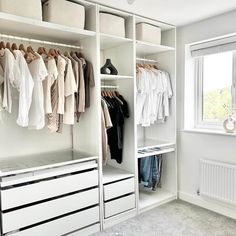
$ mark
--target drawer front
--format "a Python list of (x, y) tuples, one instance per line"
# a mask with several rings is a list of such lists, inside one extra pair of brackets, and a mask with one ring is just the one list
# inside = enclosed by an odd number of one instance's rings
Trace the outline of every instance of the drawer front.
[(133, 194), (131, 195), (117, 199), (118, 200), (109, 201), (111, 202), (104, 203), (105, 207), (105, 218), (107, 218), (118, 214), (129, 210), (135, 208), (135, 195)]
[(95, 160), (93, 161), (87, 161), (85, 162), (68, 165), (56, 167), (49, 169), (43, 169), (29, 172), (15, 175), (14, 176), (10, 176), (2, 177), (1, 186), (1, 187), (5, 187), (23, 183), (28, 183), (26, 182), (41, 180), (47, 178), (49, 178), (55, 176), (69, 174), (75, 172), (96, 168), (98, 166)]
[(99, 185), (98, 184), (98, 173), (97, 169), (92, 171), (84, 172), (79, 174), (73, 175), (67, 175), (67, 176), (50, 180), (47, 180), (40, 182), (4, 190), (1, 191), (2, 196), (1, 201), (2, 205), (2, 209), (4, 210), (20, 206), (42, 200), (58, 196), (72, 192)]
[(94, 205), (98, 204), (99, 200), (98, 197), (99, 195), (98, 188), (94, 189), (75, 194), (67, 196), (50, 201), (23, 208), (21, 209), (2, 214), (2, 222), (3, 232), (5, 233), (22, 228), (28, 226), (54, 218), (64, 214), (70, 213), (74, 211)]
[(88, 227), (75, 232), (68, 235), (69, 236), (86, 236), (91, 235), (100, 231), (100, 224), (95, 224), (93, 225)]
[(104, 200), (106, 201), (110, 199), (111, 199), (127, 194), (134, 192), (134, 178), (130, 178), (130, 179), (123, 180), (118, 182), (112, 183), (104, 186)]
[(99, 207), (94, 207), (87, 210), (76, 213), (47, 223), (40, 225), (34, 227), (26, 230), (13, 233), (11, 236), (60, 236), (74, 231), (95, 223), (99, 222)]

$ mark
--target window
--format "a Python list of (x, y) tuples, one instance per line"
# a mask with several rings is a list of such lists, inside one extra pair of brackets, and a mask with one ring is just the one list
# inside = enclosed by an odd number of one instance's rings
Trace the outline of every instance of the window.
[(234, 93), (232, 93), (232, 89), (234, 78), (234, 73), (233, 69), (235, 53), (234, 51), (229, 51), (225, 52), (217, 53), (195, 57), (195, 78), (196, 82), (195, 101), (195, 128), (222, 128), (222, 123), (228, 116), (233, 114), (233, 109)]

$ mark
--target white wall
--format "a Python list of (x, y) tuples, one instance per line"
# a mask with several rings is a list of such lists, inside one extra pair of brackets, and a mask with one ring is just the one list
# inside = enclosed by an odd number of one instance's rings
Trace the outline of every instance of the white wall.
[(202, 21), (183, 27), (177, 28), (177, 94), (178, 128), (178, 148), (179, 170), (179, 187), (180, 197), (184, 199), (235, 218), (236, 218), (236, 208), (229, 206), (225, 206), (215, 203), (211, 200), (207, 200), (197, 196), (196, 192), (197, 192), (199, 185), (199, 158), (206, 158), (225, 162), (234, 163), (236, 164), (236, 136), (215, 135), (209, 134), (191, 133), (183, 132), (184, 108), (184, 80), (189, 78), (184, 78), (184, 73), (185, 69), (184, 64), (185, 57), (184, 53), (186, 44), (223, 35), (236, 32), (236, 23), (234, 23), (236, 18), (236, 11), (225, 14)]

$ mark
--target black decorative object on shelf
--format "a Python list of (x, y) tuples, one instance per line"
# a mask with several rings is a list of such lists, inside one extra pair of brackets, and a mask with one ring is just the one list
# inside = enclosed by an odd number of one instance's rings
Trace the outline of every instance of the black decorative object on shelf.
[(111, 59), (106, 59), (106, 63), (105, 64), (101, 69), (101, 74), (107, 74), (114, 75), (118, 75), (118, 71), (117, 70), (111, 62)]

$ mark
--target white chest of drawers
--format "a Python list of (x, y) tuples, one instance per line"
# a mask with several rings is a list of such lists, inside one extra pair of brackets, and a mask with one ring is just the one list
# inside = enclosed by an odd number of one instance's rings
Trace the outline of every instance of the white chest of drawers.
[[(14, 168), (11, 169), (11, 164), (8, 166), (11, 170), (1, 172), (1, 235), (24, 236), (59, 236), (86, 229), (86, 227), (92, 227), (99, 230), (99, 201), (98, 178), (98, 170), (97, 157), (82, 157), (78, 154), (73, 153), (73, 158), (67, 157), (68, 153), (65, 152), (51, 158), (50, 154), (44, 154), (49, 156), (47, 164), (46, 159), (41, 159), (41, 164), (36, 165), (32, 160), (38, 161), (40, 159), (31, 159), (32, 167), (26, 168), (17, 168), (18, 161), (14, 162)], [(65, 159), (61, 158), (65, 154)], [(22, 167), (22, 160), (20, 166)]]

